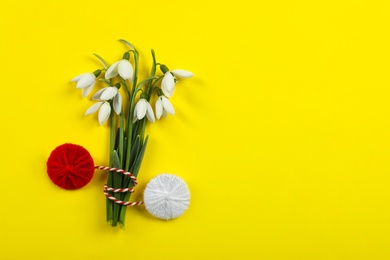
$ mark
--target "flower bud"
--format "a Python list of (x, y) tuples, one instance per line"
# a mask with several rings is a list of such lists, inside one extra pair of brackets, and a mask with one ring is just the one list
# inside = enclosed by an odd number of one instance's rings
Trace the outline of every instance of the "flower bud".
[(140, 96), (140, 99), (147, 99), (147, 94), (143, 92)]
[(123, 55), (123, 59), (128, 60), (129, 60), (130, 56), (129, 52), (125, 52)]
[(164, 74), (170, 70), (167, 68), (168, 67), (163, 64), (161, 64), (160, 67), (160, 69)]
[(96, 70), (92, 73), (96, 76), (94, 77), (98, 77), (101, 73), (101, 71), (99, 68), (98, 70)]
[(163, 96), (163, 91), (160, 89), (157, 90), (157, 94), (160, 98), (160, 96)]

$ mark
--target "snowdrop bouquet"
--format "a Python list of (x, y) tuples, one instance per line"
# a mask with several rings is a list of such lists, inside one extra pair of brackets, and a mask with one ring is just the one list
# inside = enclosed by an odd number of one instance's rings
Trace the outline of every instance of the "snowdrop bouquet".
[[(110, 142), (109, 159), (111, 167), (126, 170), (136, 177), (140, 168), (148, 141), (148, 136), (145, 137), (145, 129), (147, 120), (153, 123), (157, 119), (164, 117), (168, 114), (174, 115), (174, 108), (169, 100), (172, 96), (179, 78), (188, 78), (194, 76), (191, 72), (183, 70), (169, 70), (167, 66), (161, 63), (157, 63), (154, 51), (152, 49), (152, 64), (149, 78), (140, 81), (138, 77), (139, 65), (139, 54), (136, 48), (129, 42), (121, 39), (120, 41), (130, 49), (124, 53), (122, 59), (110, 65), (99, 55), (94, 54), (101, 62), (104, 67), (96, 70), (92, 73), (84, 73), (71, 80), (76, 83), (76, 88), (82, 89), (82, 96), (87, 97), (93, 89), (96, 82), (101, 82), (104, 86), (93, 95), (92, 100), (97, 102), (87, 109), (84, 115), (89, 115), (98, 111), (98, 122), (103, 126), (108, 120), (110, 129)], [(125, 225), (126, 206), (118, 204), (107, 198), (106, 205), (106, 214), (107, 222), (112, 226)], [(108, 175), (107, 186), (116, 189), (131, 189), (134, 185), (129, 176), (117, 174), (110, 171)], [(128, 202), (132, 192), (124, 193), (111, 193), (112, 196), (121, 201)], [(157, 96), (153, 111), (150, 99), (155, 95)]]

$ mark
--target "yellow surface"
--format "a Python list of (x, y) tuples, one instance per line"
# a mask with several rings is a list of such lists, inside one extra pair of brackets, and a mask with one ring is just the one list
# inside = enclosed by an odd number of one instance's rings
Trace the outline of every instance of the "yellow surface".
[[(0, 259), (318, 259), (390, 259), (389, 191), (390, 107), (389, 46), (390, 7), (387, 1), (259, 1), (149, 1), (71, 1), (6, 1), (0, 9), (2, 36), (0, 43), (1, 99), (1, 198)], [(82, 97), (70, 78), (101, 66), (91, 53), (98, 53), (112, 63), (121, 57), (125, 48), (117, 41), (120, 37), (133, 42), (141, 52), (141, 61), (145, 68), (150, 65), (149, 50), (154, 47), (159, 62), (195, 72), (194, 78), (180, 82), (172, 99), (177, 114), (149, 126), (150, 141), (139, 177), (141, 183), (133, 199), (142, 199), (142, 192), (148, 180), (162, 172), (176, 173), (188, 182), (192, 197), (190, 209), (181, 217), (168, 223), (149, 216), (144, 207), (129, 208), (125, 231), (109, 228), (105, 222), (105, 201), (102, 191), (106, 173), (97, 171), (92, 182), (79, 191), (65, 191), (52, 184), (46, 174), (46, 159), (56, 146), (66, 142), (82, 145), (90, 151), (97, 164), (108, 164), (108, 126), (99, 127), (96, 116), (84, 117), (84, 110), (94, 103)]]

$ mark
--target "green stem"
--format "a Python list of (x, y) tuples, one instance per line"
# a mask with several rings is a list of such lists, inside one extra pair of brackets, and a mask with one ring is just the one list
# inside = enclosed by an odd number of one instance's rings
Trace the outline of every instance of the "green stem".
[(121, 83), (125, 86), (126, 92), (128, 96), (129, 101), (131, 96), (129, 88), (126, 82), (126, 80), (125, 80), (121, 77), (119, 76)]
[(120, 123), (119, 140), (119, 150), (120, 164), (122, 168), (124, 164), (123, 158), (124, 160), (124, 116), (122, 111), (121, 110), (120, 117)]
[[(127, 138), (128, 142), (126, 156), (126, 165), (125, 169), (129, 171), (130, 163), (130, 153), (132, 145), (132, 123), (133, 119), (134, 103), (135, 97), (138, 91), (138, 90), (135, 89), (137, 85), (138, 75), (138, 54), (137, 50), (134, 48), (134, 55), (135, 69), (132, 89), (131, 96), (128, 113), (128, 118), (126, 132), (127, 130)], [(133, 46), (127, 42), (123, 40), (119, 40), (131, 46)]]
[[(120, 168), (122, 160), (120, 158), (124, 157), (123, 156), (123, 125), (123, 116), (121, 112), (120, 115), (120, 120), (119, 139), (119, 157), (118, 154), (118, 150), (114, 153), (115, 157), (113, 160), (112, 167), (116, 168)], [(113, 217), (112, 226), (116, 226), (117, 224), (121, 208), (120, 204), (114, 203), (113, 204)], [(114, 173), (113, 178), (113, 186), (110, 187), (118, 188), (122, 188), (122, 175), (120, 174)], [(123, 199), (122, 198), (122, 194), (120, 193), (113, 193), (114, 197), (119, 200)], [(112, 117), (113, 120), (115, 114), (112, 112), (110, 116)]]
[(144, 84), (148, 83), (148, 87), (150, 84), (150, 82), (154, 81), (152, 80), (157, 80), (160, 78), (152, 76), (148, 78), (139, 83), (137, 87), (137, 90), (141, 88)]
[(115, 126), (114, 117), (114, 113), (110, 113), (110, 152), (109, 156), (110, 156), (109, 162), (111, 166), (112, 163), (113, 161), (113, 154), (115, 147), (114, 149), (115, 141)]
[[(109, 161), (109, 165), (112, 165), (113, 159), (113, 155), (115, 139), (114, 132), (115, 131), (114, 126), (114, 118), (113, 113), (111, 113), (110, 118), (110, 142)], [(114, 220), (113, 215), (113, 202), (107, 198), (106, 201), (106, 213), (107, 222), (111, 224), (112, 226)], [(113, 183), (113, 173), (109, 171), (108, 174), (107, 186), (112, 187)]]
[(109, 66), (108, 65), (106, 61), (99, 55), (94, 53), (93, 55), (99, 59), (104, 66), (106, 70), (107, 70)]
[(133, 111), (132, 107), (134, 106), (133, 103), (133, 98), (131, 98), (129, 102), (130, 102), (129, 106), (129, 110), (127, 126), (126, 131), (127, 137), (127, 141), (128, 143), (126, 149), (126, 160), (125, 169), (128, 170), (129, 170), (130, 164), (130, 154), (132, 146), (132, 129)]
[(142, 142), (144, 139), (146, 124), (146, 117), (144, 117), (142, 121), (142, 125), (141, 132), (141, 134), (142, 132), (141, 137)]
[[(113, 202), (107, 198), (106, 199), (106, 220), (111, 226), (113, 219)], [(113, 184), (112, 177), (112, 172), (108, 172), (108, 176), (107, 185), (111, 187), (112, 187), (112, 182)]]
[(100, 78), (99, 81), (105, 83), (107, 87), (111, 87), (112, 86), (111, 83), (111, 78), (108, 82), (106, 79)]
[[(119, 76), (120, 79), (122, 84), (124, 85), (127, 95), (127, 97), (129, 101), (127, 112), (127, 116), (126, 120), (127, 120), (126, 128), (124, 128), (124, 121), (122, 126), (121, 127), (123, 134), (127, 133), (128, 134), (130, 127), (131, 129), (131, 124), (129, 124), (130, 120), (131, 120), (130, 116), (131, 114), (131, 110), (132, 104), (130, 103), (132, 99), (132, 95), (131, 94), (130, 89), (127, 83), (123, 78)], [(131, 141), (127, 140), (127, 142), (126, 146), (128, 146), (121, 150), (124, 157), (125, 155), (125, 150), (126, 152), (126, 157), (122, 158), (121, 163), (123, 168), (121, 169), (128, 169), (126, 166), (126, 161), (128, 161), (127, 157), (128, 149), (129, 147), (131, 150)], [(126, 139), (128, 136), (127, 134)], [(123, 115), (123, 110), (122, 113)]]
[(123, 39), (119, 39), (119, 41), (127, 45), (132, 49), (135, 49), (133, 45), (127, 41)]
[(148, 85), (147, 94), (147, 99), (149, 102), (152, 95), (154, 93), (152, 92), (158, 89), (158, 87), (154, 86), (164, 77), (162, 76), (160, 77), (158, 77), (149, 87)]
[(139, 91), (143, 91), (141, 89), (137, 89), (136, 91), (132, 93), (132, 96), (130, 100), (130, 105), (128, 117), (126, 132), (127, 136), (128, 144), (126, 148), (126, 162), (125, 169), (128, 170), (130, 169), (130, 154), (132, 146), (132, 142), (133, 138), (132, 137), (134, 129), (133, 128), (134, 124), (132, 123), (133, 119), (134, 108), (134, 104), (136, 96)]
[[(126, 130), (128, 143), (127, 145), (126, 158), (126, 165), (125, 169), (128, 170), (130, 169), (130, 154), (132, 143), (133, 127), (133, 120), (134, 104), (135, 98), (138, 92), (138, 88), (136, 91), (137, 82), (138, 78), (138, 52), (133, 46), (134, 54), (134, 72), (133, 85), (132, 89), (129, 109), (129, 113), (127, 116), (127, 126)], [(125, 41), (121, 41), (123, 42), (129, 45), (129, 43)], [(132, 46), (131, 43), (130, 46)]]
[(135, 48), (134, 51), (134, 57), (135, 69), (133, 81), (133, 93), (134, 91), (135, 86), (137, 86), (138, 74), (138, 65), (139, 61), (138, 52)]
[(156, 59), (154, 50), (153, 49), (151, 50), (152, 58), (153, 62), (151, 70), (150, 77), (156, 79), (153, 83), (153, 81), (149, 82), (146, 91), (147, 95), (147, 99), (149, 102), (152, 95), (155, 88), (154, 86), (163, 78), (163, 76), (157, 77), (155, 76), (156, 72), (156, 67), (160, 64), (156, 62)]
[[(116, 226), (118, 221), (121, 206), (119, 204), (115, 203), (113, 203), (113, 217), (112, 226)], [(120, 174), (116, 173), (114, 173), (113, 178), (114, 188), (122, 188), (122, 177)], [(117, 153), (115, 153), (116, 157), (116, 160), (113, 162), (115, 162), (113, 166), (115, 168), (119, 168), (120, 166), (120, 162), (119, 162)], [(122, 195), (121, 193), (114, 193), (114, 196), (115, 198), (120, 200)]]
[[(122, 111), (121, 110), (120, 117), (120, 121), (119, 140), (119, 150), (120, 166), (122, 170), (124, 166), (124, 152), (125, 154), (124, 147), (124, 116)], [(121, 178), (121, 184), (120, 188), (122, 188), (122, 184), (123, 184), (125, 180), (124, 178), (125, 176), (123, 175), (119, 177)], [(119, 215), (122, 210), (123, 208), (121, 205), (119, 208)], [(120, 200), (123, 200), (123, 194), (120, 194)]]

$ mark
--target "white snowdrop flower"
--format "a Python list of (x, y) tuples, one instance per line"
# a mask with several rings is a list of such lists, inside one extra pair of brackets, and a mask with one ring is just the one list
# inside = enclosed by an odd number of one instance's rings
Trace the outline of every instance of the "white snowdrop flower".
[(105, 87), (97, 92), (92, 96), (92, 100), (102, 100), (106, 101), (112, 99), (118, 92), (118, 88), (114, 87)]
[(105, 78), (108, 79), (110, 79), (118, 75), (118, 74), (125, 80), (130, 79), (128, 80), (132, 80), (133, 78), (134, 71), (132, 66), (130, 62), (126, 59), (122, 59), (122, 60), (116, 62), (108, 68), (105, 74)]
[(115, 112), (119, 115), (122, 109), (122, 98), (120, 93), (116, 87), (105, 87), (93, 95), (92, 100), (105, 101), (107, 101), (113, 99), (113, 107)]
[(177, 69), (176, 70), (168, 71), (165, 73), (161, 84), (162, 90), (165, 96), (169, 98), (173, 95), (176, 81), (176, 78), (174, 77), (185, 78), (189, 78), (193, 76), (193, 73), (185, 70)]
[(171, 103), (165, 96), (161, 95), (162, 96), (159, 96), (156, 102), (155, 107), (156, 111), (156, 115), (157, 119), (160, 119), (161, 115), (166, 116), (166, 113), (168, 113), (172, 115), (174, 115), (175, 112), (173, 107)]
[(146, 114), (146, 116), (149, 121), (154, 122), (155, 120), (154, 114), (151, 106), (147, 100), (143, 98), (141, 98), (137, 103), (134, 109), (133, 123), (138, 120), (140, 120), (144, 118)]
[(87, 110), (85, 114), (85, 115), (89, 115), (95, 112), (99, 109), (98, 118), (99, 124), (102, 125), (106, 122), (110, 115), (111, 111), (111, 107), (109, 103), (100, 101), (96, 103), (89, 108)]
[(81, 88), (82, 90), (82, 96), (85, 97), (91, 92), (95, 84), (96, 80), (96, 76), (92, 73), (84, 73), (77, 76), (70, 81), (75, 82), (77, 82), (76, 87), (77, 88)]

